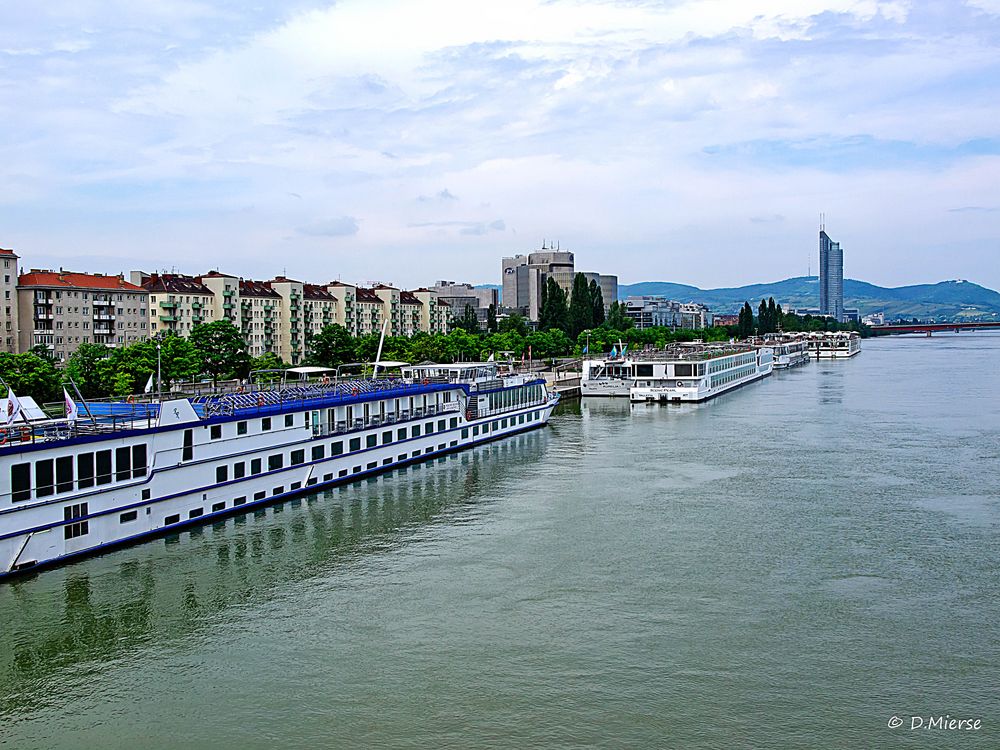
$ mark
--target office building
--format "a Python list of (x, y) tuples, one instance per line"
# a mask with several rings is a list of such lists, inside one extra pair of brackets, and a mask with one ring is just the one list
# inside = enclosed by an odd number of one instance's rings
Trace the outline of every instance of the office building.
[(820, 291), (819, 310), (821, 315), (827, 315), (841, 323), (844, 319), (843, 278), (843, 253), (840, 243), (832, 241), (822, 225), (819, 233)]
[[(540, 312), (542, 289), (548, 278), (552, 278), (570, 297), (576, 273), (574, 256), (572, 252), (543, 247), (539, 252), (502, 258), (502, 304), (505, 309), (525, 316), (530, 320), (537, 320)], [(589, 283), (594, 280), (601, 289), (605, 310), (609, 310), (611, 304), (617, 300), (617, 276), (588, 272), (583, 272)]]
[(625, 313), (633, 322), (634, 327), (638, 329), (657, 327), (680, 328), (698, 330), (713, 326), (714, 322), (713, 314), (707, 306), (697, 303), (683, 303), (660, 296), (635, 296), (627, 298), (624, 303)]

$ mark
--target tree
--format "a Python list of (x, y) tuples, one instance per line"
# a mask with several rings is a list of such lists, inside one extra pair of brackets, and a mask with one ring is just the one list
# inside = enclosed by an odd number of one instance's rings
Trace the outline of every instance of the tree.
[(753, 310), (747, 300), (739, 313), (736, 333), (736, 337), (740, 339), (746, 339), (753, 335), (754, 329), (754, 321)]
[(460, 329), (472, 334), (479, 334), (479, 324), (477, 315), (475, 309), (470, 305), (466, 303), (463, 313), (461, 317), (453, 320), (452, 325), (452, 330)]
[(75, 382), (83, 398), (98, 398), (110, 395), (111, 363), (109, 359), (110, 349), (103, 344), (81, 343), (68, 360), (65, 369), (66, 374)]
[(769, 328), (768, 332), (775, 333), (779, 330), (779, 310), (776, 306), (774, 299), (770, 296), (768, 303), (768, 320)]
[(539, 330), (547, 331), (552, 329), (567, 330), (568, 324), (568, 310), (566, 293), (551, 276), (546, 279), (542, 302), (542, 307), (539, 314)]
[(633, 321), (626, 314), (625, 305), (615, 300), (611, 305), (608, 316), (605, 322), (606, 327), (615, 331), (623, 331), (627, 330), (633, 326)]
[(589, 287), (590, 297), (592, 308), (592, 326), (599, 326), (605, 322), (605, 313), (603, 295), (602, 290), (596, 280), (591, 280)]
[(250, 367), (250, 371), (267, 370), (273, 370), (282, 369), (285, 367), (284, 363), (278, 355), (273, 352), (266, 352), (261, 355), (251, 360)]
[[(61, 400), (61, 380), (55, 366), (49, 359), (41, 357), (31, 352), (18, 354), (0, 353), (0, 376), (18, 396), (30, 396), (39, 404)], [(2, 398), (7, 396), (6, 389), (2, 389)]]
[(355, 341), (347, 329), (338, 324), (331, 324), (323, 327), (321, 331), (312, 338), (308, 357), (308, 362), (313, 365), (332, 367), (345, 363), (353, 361), (355, 349)]
[(245, 378), (249, 372), (250, 360), (246, 342), (240, 330), (228, 320), (220, 320), (205, 324), (198, 324), (192, 329), (189, 339), (202, 363), (202, 371), (211, 375), (214, 384), (219, 378), (228, 377)]
[(579, 272), (575, 274), (568, 312), (568, 326), (567, 331), (570, 337), (574, 339), (583, 331), (592, 328), (594, 324), (593, 317), (593, 305), (587, 280), (583, 273)]
[(512, 313), (499, 321), (498, 329), (500, 333), (514, 333), (522, 337), (527, 336), (529, 331), (527, 324), (522, 316), (517, 313)]
[(768, 311), (766, 302), (762, 298), (758, 310), (758, 334), (762, 335), (768, 332), (769, 328), (768, 323)]
[(496, 304), (490, 304), (487, 310), (487, 333), (494, 333), (498, 332), (498, 327), (496, 311)]

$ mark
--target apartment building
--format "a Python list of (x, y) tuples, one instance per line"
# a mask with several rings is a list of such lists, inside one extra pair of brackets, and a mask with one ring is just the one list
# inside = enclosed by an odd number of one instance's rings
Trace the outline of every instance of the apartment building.
[(273, 353), (281, 357), (280, 320), (284, 306), (284, 301), (279, 293), (271, 288), (268, 283), (246, 279), (240, 279), (238, 284), (239, 302), (241, 313), (241, 330), (248, 344), (251, 357), (258, 357), (266, 353)]
[(307, 342), (313, 336), (321, 332), (324, 327), (335, 322), (337, 298), (323, 286), (305, 283), (303, 287), (304, 313), (304, 331)]
[(420, 316), (420, 330), (429, 333), (447, 333), (453, 314), (456, 314), (445, 300), (439, 298), (435, 292), (425, 287), (411, 291), (412, 296), (421, 303)]
[(143, 287), (125, 281), (123, 276), (32, 269), (18, 277), (17, 292), (18, 319), (20, 323), (18, 349), (23, 352), (38, 346), (46, 347), (57, 361), (66, 361), (82, 343), (96, 343), (114, 347), (128, 345), (149, 337), (149, 294)]
[(214, 292), (196, 277), (173, 273), (149, 274), (139, 271), (132, 271), (130, 277), (133, 284), (140, 286), (149, 293), (149, 335), (154, 336), (167, 333), (188, 337), (197, 324), (217, 321)]
[(2, 324), (0, 324), (0, 352), (17, 353), (19, 349), (18, 340), (19, 331), (18, 326), (18, 300), (17, 296), (18, 270), (17, 262), (19, 257), (13, 250), (0, 248), (0, 282), (0, 308), (3, 312)]

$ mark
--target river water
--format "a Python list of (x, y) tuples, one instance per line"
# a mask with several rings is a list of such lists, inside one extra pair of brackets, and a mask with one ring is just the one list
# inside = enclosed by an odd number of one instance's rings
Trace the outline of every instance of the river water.
[[(865, 341), (863, 353), (851, 361), (812, 363), (698, 406), (636, 406), (606, 399), (564, 404), (546, 429), (0, 586), (0, 748), (573, 748), (1000, 747), (1000, 396), (1000, 335), (959, 335)], [(914, 716), (981, 719), (981, 730), (909, 729)]]

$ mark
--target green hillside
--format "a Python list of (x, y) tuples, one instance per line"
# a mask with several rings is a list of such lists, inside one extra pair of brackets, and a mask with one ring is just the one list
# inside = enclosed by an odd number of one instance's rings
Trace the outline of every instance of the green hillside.
[[(1000, 318), (1000, 293), (968, 281), (961, 280), (888, 288), (852, 279), (844, 279), (845, 307), (860, 309), (862, 315), (883, 311), (889, 319), (896, 318), (991, 320)], [(717, 313), (735, 313), (747, 299), (754, 304), (762, 298), (772, 297), (785, 307), (818, 308), (818, 277), (797, 277), (775, 282), (738, 287), (702, 290), (697, 287), (669, 282), (643, 282), (619, 286), (619, 299), (640, 295), (662, 295), (674, 300), (699, 302), (709, 306)]]

